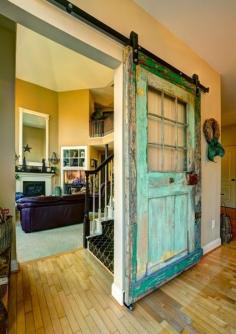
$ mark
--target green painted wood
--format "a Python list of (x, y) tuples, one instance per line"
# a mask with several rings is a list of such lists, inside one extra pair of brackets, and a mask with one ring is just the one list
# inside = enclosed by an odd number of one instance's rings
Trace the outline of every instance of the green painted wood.
[(191, 83), (181, 76), (167, 68), (153, 59), (140, 52), (139, 53), (139, 64), (148, 71), (162, 78), (167, 80), (172, 83), (179, 86), (180, 87), (185, 89), (189, 92), (193, 94), (195, 94), (195, 87), (194, 83)]
[[(175, 204), (174, 221), (174, 232), (173, 251), (177, 254), (181, 254), (187, 250), (188, 248), (188, 236), (187, 232), (188, 228), (188, 194), (184, 194), (175, 197), (175, 201), (174, 206)], [(194, 224), (194, 220), (192, 220), (193, 222)]]
[(179, 259), (149, 276), (147, 276), (141, 280), (134, 283), (132, 287), (132, 302), (136, 301), (144, 296), (162, 285), (182, 272), (188, 269), (194, 265), (199, 262), (203, 254), (202, 248), (198, 248), (193, 252)]
[[(187, 128), (186, 139), (187, 151), (186, 168), (187, 172), (195, 172), (200, 176), (200, 98), (196, 93), (195, 86), (184, 82), (181, 77), (176, 78), (168, 69), (160, 68), (159, 64), (154, 64), (152, 60), (143, 57), (143, 65), (135, 67), (132, 63), (132, 50), (127, 47), (124, 58), (125, 70), (125, 96), (127, 101), (125, 111), (125, 148), (127, 146), (125, 166), (125, 193), (126, 247), (125, 303), (129, 305), (144, 295), (199, 261), (202, 254), (200, 246), (200, 234), (201, 190), (200, 183), (196, 186), (188, 185), (186, 172), (152, 172), (148, 171), (148, 140), (147, 94), (149, 85), (156, 89), (161, 89), (171, 96), (177, 96), (187, 103)], [(174, 178), (174, 183), (170, 184), (170, 178)], [(197, 218), (194, 216), (197, 211)]]
[(140, 210), (137, 210), (137, 221), (142, 223), (137, 225), (137, 275), (136, 279), (140, 279), (142, 277), (146, 274), (146, 266), (148, 259), (148, 212), (148, 177), (146, 161), (147, 161), (147, 116), (146, 112), (147, 98), (147, 83), (145, 74), (140, 67), (136, 67), (136, 143), (136, 147), (137, 179), (137, 206)]

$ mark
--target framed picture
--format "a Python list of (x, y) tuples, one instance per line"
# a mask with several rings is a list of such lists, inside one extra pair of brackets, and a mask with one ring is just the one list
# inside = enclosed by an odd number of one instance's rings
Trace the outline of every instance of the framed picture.
[(95, 159), (91, 159), (90, 162), (90, 166), (91, 168), (95, 168), (96, 170), (97, 166), (97, 160)]

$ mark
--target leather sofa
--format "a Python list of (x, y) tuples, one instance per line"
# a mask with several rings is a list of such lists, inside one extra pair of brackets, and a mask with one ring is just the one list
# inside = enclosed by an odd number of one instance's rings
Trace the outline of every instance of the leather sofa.
[(20, 212), (20, 220), (22, 228), (26, 233), (30, 232), (44, 230), (59, 227), (75, 224), (83, 222), (84, 215), (85, 201), (85, 193), (80, 194), (60, 196), (48, 196), (30, 197), (26, 197), (22, 198), (17, 201), (17, 208)]

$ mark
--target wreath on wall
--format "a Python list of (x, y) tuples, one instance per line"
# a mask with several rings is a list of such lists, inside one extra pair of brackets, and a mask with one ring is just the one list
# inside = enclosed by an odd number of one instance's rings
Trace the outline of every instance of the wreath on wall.
[(214, 118), (210, 118), (205, 121), (203, 126), (203, 130), (206, 140), (208, 144), (208, 150), (207, 155), (209, 160), (214, 162), (215, 155), (216, 156), (224, 157), (225, 151), (223, 147), (219, 142), (220, 132), (219, 124), (218, 123)]

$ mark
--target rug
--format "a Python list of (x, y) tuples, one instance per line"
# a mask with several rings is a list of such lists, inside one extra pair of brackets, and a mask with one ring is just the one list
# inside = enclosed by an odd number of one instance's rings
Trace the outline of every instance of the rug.
[(79, 248), (83, 247), (83, 224), (79, 224), (73, 225), (42, 231), (29, 233), (25, 233), (22, 229), (19, 222), (16, 225), (16, 236), (17, 258), (19, 262), (23, 262), (45, 257), (59, 253), (70, 251)]

